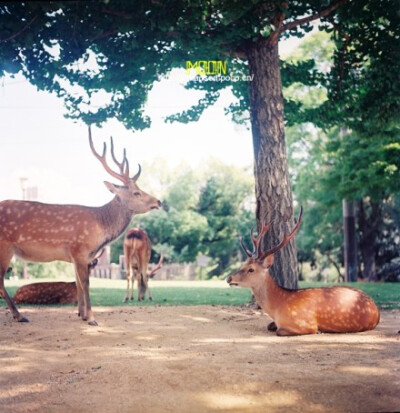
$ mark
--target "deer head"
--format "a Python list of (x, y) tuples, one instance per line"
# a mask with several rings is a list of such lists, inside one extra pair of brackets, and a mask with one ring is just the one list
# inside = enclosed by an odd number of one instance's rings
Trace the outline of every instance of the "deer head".
[(269, 272), (269, 268), (273, 265), (274, 259), (274, 254), (286, 245), (295, 235), (302, 221), (303, 208), (301, 207), (299, 217), (295, 226), (291, 233), (284, 236), (283, 240), (276, 246), (264, 252), (261, 251), (261, 241), (265, 234), (271, 227), (272, 223), (268, 224), (262, 223), (258, 236), (255, 237), (252, 229), (250, 234), (253, 245), (253, 250), (252, 252), (244, 246), (243, 239), (241, 239), (241, 244), (248, 258), (242, 265), (238, 271), (230, 275), (227, 280), (230, 286), (237, 286), (255, 288), (259, 285), (260, 280), (264, 280)]
[(122, 163), (116, 159), (114, 151), (114, 146), (112, 137), (110, 138), (111, 154), (112, 159), (119, 169), (119, 172), (114, 171), (107, 163), (106, 158), (107, 146), (105, 142), (103, 145), (103, 151), (102, 155), (98, 154), (95, 149), (93, 144), (90, 125), (89, 127), (89, 143), (93, 154), (101, 163), (106, 171), (112, 176), (124, 184), (119, 186), (109, 182), (104, 182), (106, 186), (117, 198), (122, 204), (134, 214), (141, 214), (153, 209), (158, 209), (162, 204), (159, 200), (143, 191), (139, 188), (136, 182), (139, 177), (141, 172), (141, 168), (140, 163), (138, 171), (132, 178), (130, 177), (129, 164), (126, 154), (126, 148), (124, 150)]

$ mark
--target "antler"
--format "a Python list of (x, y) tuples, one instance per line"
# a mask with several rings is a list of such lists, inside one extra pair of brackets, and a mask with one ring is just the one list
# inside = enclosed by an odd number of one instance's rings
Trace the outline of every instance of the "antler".
[(256, 260), (262, 261), (268, 256), (272, 255), (285, 246), (295, 235), (301, 223), (303, 214), (303, 207), (301, 207), (299, 217), (295, 226), (290, 234), (284, 236), (283, 240), (276, 246), (262, 253), (261, 250), (261, 239), (270, 228), (273, 222), (267, 225), (264, 223), (261, 224), (261, 228), (257, 237), (254, 237), (252, 228), (251, 232), (251, 238), (253, 243), (254, 249), (252, 253), (245, 247), (243, 243), (243, 239), (241, 239), (241, 244), (247, 256)]
[(113, 160), (115, 164), (119, 167), (121, 175), (126, 176), (129, 178), (129, 164), (128, 160), (126, 156), (126, 148), (124, 148), (123, 154), (123, 158), (122, 162), (118, 162), (115, 156), (114, 151), (114, 147), (113, 140), (112, 136), (110, 136), (111, 148), (111, 155)]
[(261, 247), (260, 244), (261, 239), (270, 228), (272, 224), (272, 221), (271, 223), (267, 225), (263, 222), (261, 225), (261, 228), (257, 237), (254, 236), (253, 231), (254, 228), (251, 229), (251, 233), (250, 234), (253, 245), (253, 252), (250, 252), (245, 246), (243, 242), (243, 238), (241, 238), (240, 243), (241, 241), (241, 245), (245, 252), (248, 257), (256, 258), (259, 256)]
[(161, 250), (159, 262), (157, 264), (150, 272), (149, 275), (151, 279), (155, 274), (162, 266), (164, 256), (163, 255), (163, 250)]
[(302, 220), (303, 212), (303, 208), (301, 205), (299, 216), (297, 222), (295, 226), (290, 234), (284, 236), (283, 240), (276, 246), (266, 251), (257, 257), (257, 259), (261, 261), (265, 259), (268, 256), (272, 255), (285, 246), (295, 235), (300, 226)]
[(141, 167), (139, 163), (139, 172), (132, 178), (129, 177), (129, 164), (128, 160), (126, 156), (126, 148), (124, 148), (123, 157), (122, 162), (118, 162), (115, 156), (114, 150), (114, 146), (112, 137), (110, 137), (111, 147), (111, 155), (113, 160), (118, 167), (121, 173), (114, 172), (107, 163), (106, 158), (107, 145), (104, 141), (103, 148), (103, 152), (100, 156), (96, 151), (92, 139), (91, 131), (91, 127), (89, 125), (88, 129), (89, 135), (89, 142), (91, 150), (94, 155), (101, 163), (107, 172), (112, 176), (127, 185), (131, 178), (135, 183), (141, 172)]

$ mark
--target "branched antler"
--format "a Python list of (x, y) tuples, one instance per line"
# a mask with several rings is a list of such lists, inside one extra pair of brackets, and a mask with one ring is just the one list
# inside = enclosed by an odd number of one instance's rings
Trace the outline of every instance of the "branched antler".
[(135, 182), (139, 177), (141, 173), (141, 167), (138, 163), (138, 171), (136, 175), (132, 178), (129, 177), (129, 163), (126, 154), (126, 148), (124, 148), (123, 155), (123, 159), (121, 163), (116, 158), (114, 151), (114, 146), (112, 137), (110, 137), (111, 149), (111, 156), (115, 164), (118, 166), (120, 173), (113, 171), (111, 167), (107, 163), (106, 158), (107, 146), (104, 141), (103, 147), (103, 151), (102, 155), (96, 152), (93, 142), (91, 132), (91, 128), (89, 125), (88, 129), (89, 135), (89, 142), (92, 152), (96, 158), (100, 161), (104, 168), (110, 175), (124, 183), (127, 186), (130, 180)]
[(259, 233), (257, 237), (254, 236), (252, 229), (250, 234), (254, 249), (253, 252), (246, 248), (243, 242), (243, 237), (241, 240), (241, 244), (247, 256), (254, 259), (259, 261), (263, 261), (266, 257), (272, 255), (278, 251), (286, 245), (295, 235), (301, 223), (303, 214), (303, 209), (301, 206), (299, 217), (296, 224), (294, 228), (290, 234), (284, 236), (283, 240), (276, 246), (264, 252), (261, 251), (261, 241), (266, 233), (271, 228), (272, 222), (267, 225), (263, 222), (260, 229)]

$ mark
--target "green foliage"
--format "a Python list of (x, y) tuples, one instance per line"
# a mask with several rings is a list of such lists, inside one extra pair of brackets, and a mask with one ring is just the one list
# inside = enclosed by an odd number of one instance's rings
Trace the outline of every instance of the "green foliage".
[[(53, 278), (53, 279), (66, 276), (74, 276), (74, 272), (73, 268), (70, 263), (59, 261), (56, 261), (48, 263), (26, 263), (26, 267), (27, 273), (31, 276), (35, 278)], [(12, 270), (9, 276), (14, 276), (21, 277), (23, 273), (23, 260), (16, 260), (11, 264)]]
[[(208, 255), (212, 260), (210, 267), (213, 271), (207, 275), (219, 274), (229, 266), (237, 262), (240, 257), (237, 253), (240, 249), (239, 239), (241, 235), (248, 233), (250, 228), (254, 225), (254, 203), (252, 191), (252, 181), (251, 172), (237, 167), (227, 166), (217, 161), (211, 161), (201, 170), (195, 171), (187, 166), (181, 165), (172, 171), (164, 170), (164, 174), (169, 181), (164, 188), (164, 198), (169, 207), (169, 212), (162, 211), (135, 217), (132, 225), (145, 228), (153, 244), (153, 249), (159, 253), (163, 248), (165, 259), (170, 262), (194, 262), (199, 254)], [(118, 263), (118, 258), (122, 251), (122, 238), (112, 245), (112, 260)]]
[[(328, 5), (325, 1), (316, 1), (291, 3), (287, 10), (277, 0), (242, 2), (228, 2), (224, 0), (209, 2), (194, 2), (186, 0), (129, 2), (118, 0), (107, 1), (9, 2), (0, 4), (0, 74), (21, 72), (40, 89), (53, 92), (65, 100), (68, 117), (81, 119), (87, 123), (101, 123), (110, 118), (117, 119), (132, 129), (145, 129), (151, 122), (144, 110), (148, 94), (154, 83), (175, 68), (184, 68), (186, 61), (211, 60), (226, 60), (230, 77), (248, 75), (248, 65), (244, 53), (248, 44), (273, 35), (277, 28), (275, 21), (280, 12), (291, 22), (304, 15), (316, 13)], [(236, 121), (248, 121), (249, 98), (249, 81), (227, 81), (221, 82), (189, 82), (187, 87), (205, 91), (197, 105), (180, 114), (171, 115), (167, 120), (196, 121), (207, 107), (215, 102), (221, 89), (230, 86), (238, 100), (226, 109)], [(282, 70), (292, 74), (282, 77), (308, 82), (315, 77), (315, 72), (303, 63), (292, 66), (285, 65)], [(311, 23), (307, 23), (283, 33), (284, 37), (295, 36), (300, 37), (312, 29)]]
[[(368, 213), (365, 218), (369, 220), (362, 229), (360, 222), (357, 227), (361, 252), (360, 257), (360, 273), (365, 266), (362, 246), (371, 247), (375, 251), (377, 268), (383, 270), (386, 261), (399, 255), (390, 252), (398, 247), (395, 228), (388, 226), (396, 212), (387, 208), (394, 194), (399, 193), (400, 143), (400, 129), (393, 113), (382, 118), (380, 114), (381, 106), (394, 104), (393, 95), (387, 94), (385, 82), (373, 85), (371, 81), (372, 72), (377, 76), (374, 80), (379, 82), (379, 76), (387, 78), (377, 59), (375, 68), (371, 59), (360, 59), (355, 69), (351, 67), (338, 73), (335, 64), (326, 72), (327, 76), (323, 88), (304, 86), (295, 90), (293, 85), (285, 89), (286, 95), (291, 99), (302, 103), (300, 113), (291, 118), (295, 121), (304, 122), (310, 114), (317, 115), (309, 118), (313, 123), (301, 123), (288, 129), (289, 153), (294, 170), (293, 179), (297, 201), (306, 206), (303, 230), (299, 235), (298, 242), (302, 261), (307, 260), (315, 261), (319, 256), (317, 251), (340, 266), (343, 261), (342, 250), (342, 199), (359, 200), (363, 205), (378, 204), (375, 209), (386, 216), (379, 216)], [(307, 50), (303, 57), (330, 56), (333, 42), (325, 43), (328, 50), (324, 52), (318, 47), (318, 54), (314, 54), (315, 40), (321, 37), (320, 33), (306, 39), (299, 49)], [(367, 89), (376, 93), (375, 100), (370, 100), (366, 109), (364, 100)], [(399, 70), (397, 63), (387, 70), (395, 84), (394, 72)], [(316, 58), (315, 65), (329, 68), (329, 61), (321, 61)], [(346, 46), (336, 40), (335, 59), (339, 59), (338, 48)], [(350, 46), (341, 52), (346, 56), (355, 52)], [(382, 48), (381, 55), (391, 55), (393, 50)], [(296, 61), (303, 55), (297, 51), (291, 59)], [(335, 75), (341, 78), (336, 80), (336, 89), (331, 87)], [(388, 38), (397, 37), (392, 33), (387, 33)], [(366, 47), (362, 53), (373, 53)], [(339, 94), (339, 82), (342, 89)]]
[(323, 109), (329, 115), (333, 115), (332, 123), (337, 124), (339, 119), (342, 125), (366, 135), (372, 136), (389, 130), (398, 129), (398, 113), (400, 108), (398, 75), (400, 67), (398, 51), (398, 46), (400, 39), (400, 16), (395, 11), (398, 5), (396, 1), (365, 1), (359, 2), (353, 2), (349, 4), (349, 16), (344, 16), (343, 10), (339, 11), (339, 22), (334, 37), (336, 48), (333, 67), (329, 77), (329, 101)]
[(219, 263), (216, 273), (220, 273), (224, 269), (231, 263), (231, 259), (237, 259), (237, 256), (232, 256), (238, 249), (238, 239), (243, 232), (248, 232), (252, 218), (254, 212), (251, 207), (252, 197), (250, 196), (251, 192), (251, 182), (250, 177), (237, 168), (231, 167), (225, 167), (222, 169), (219, 165), (219, 172), (213, 175), (207, 180), (205, 185), (202, 189), (197, 210), (201, 214), (206, 217), (209, 228), (209, 230), (203, 242), (204, 252)]
[(336, 186), (340, 198), (355, 199), (368, 196), (376, 200), (384, 199), (391, 194), (400, 190), (400, 134), (396, 136), (382, 133), (378, 136), (364, 136), (356, 132), (349, 133), (343, 136), (339, 133), (334, 132), (326, 147), (330, 161), (330, 168), (326, 177), (325, 187)]

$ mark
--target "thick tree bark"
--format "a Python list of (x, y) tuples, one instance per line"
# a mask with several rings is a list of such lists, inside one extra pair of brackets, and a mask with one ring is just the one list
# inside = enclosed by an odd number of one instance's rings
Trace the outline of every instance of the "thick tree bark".
[[(258, 223), (263, 220), (270, 222), (274, 220), (271, 230), (267, 233), (262, 245), (265, 249), (276, 245), (283, 237), (285, 232), (289, 233), (294, 225), (292, 195), (289, 177), (284, 130), (284, 115), (283, 100), (278, 49), (278, 41), (273, 41), (261, 37), (257, 42), (249, 42), (246, 48), (250, 74), (253, 78), (250, 84), (250, 104), (254, 154), (255, 189), (257, 206), (256, 214)], [(297, 252), (294, 239), (275, 255), (275, 261), (271, 272), (279, 285), (290, 288), (297, 288)]]
[(377, 281), (376, 270), (376, 240), (380, 225), (382, 224), (382, 219), (380, 205), (376, 202), (370, 202), (370, 213), (368, 214), (366, 210), (366, 206), (363, 200), (360, 199), (358, 211), (358, 221), (360, 236), (360, 241), (359, 243), (363, 266), (362, 267), (362, 275), (363, 279), (371, 281)]
[(343, 206), (343, 218), (344, 240), (344, 250), (345, 272), (345, 282), (352, 282), (357, 281), (358, 264), (357, 253), (357, 239), (356, 235), (355, 214), (355, 202), (345, 200), (344, 198), (342, 202)]

